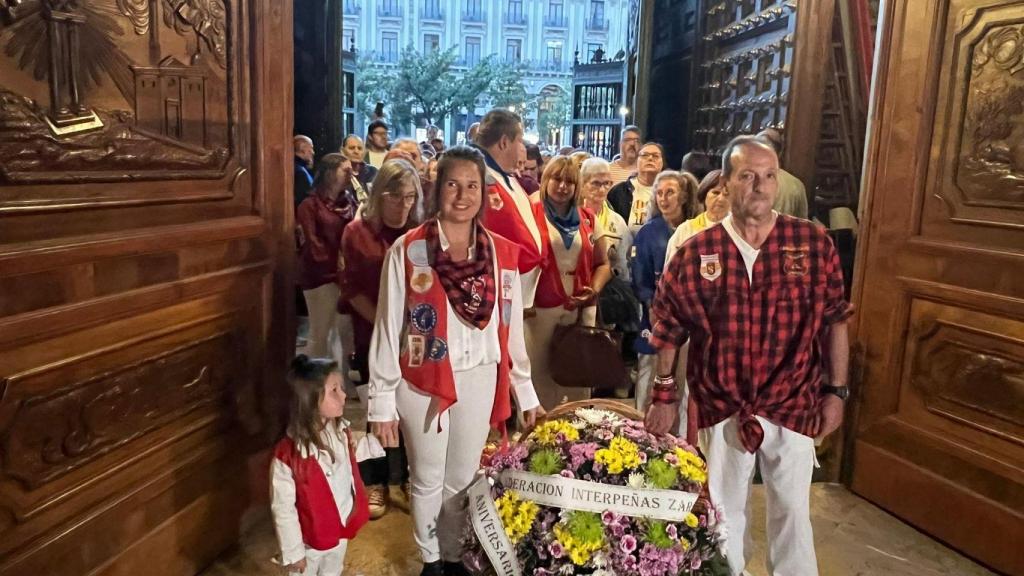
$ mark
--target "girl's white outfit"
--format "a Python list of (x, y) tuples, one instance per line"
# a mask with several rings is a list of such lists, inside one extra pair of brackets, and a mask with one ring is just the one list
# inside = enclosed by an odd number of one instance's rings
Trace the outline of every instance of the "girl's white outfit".
[[(452, 366), (458, 401), (438, 418), (436, 401), (403, 379), (399, 358), (406, 318), (405, 238), (401, 237), (389, 249), (383, 269), (375, 326), (370, 348), (369, 422), (399, 421), (406, 445), (409, 462), (415, 537), (424, 562), (443, 561), (458, 562), (461, 556), (460, 538), (466, 519), (466, 490), (480, 466), (480, 458), (487, 439), (501, 353), (498, 336), (500, 307), (497, 303), (486, 327), (482, 330), (465, 323), (446, 300), (448, 357)], [(540, 405), (530, 377), (530, 362), (524, 341), (522, 288), (518, 276), (512, 284), (511, 317), (509, 321), (508, 353), (511, 361), (511, 386), (520, 410), (527, 411)], [(441, 248), (447, 251), (449, 244), (440, 226), (438, 230)], [(473, 258), (475, 246), (471, 246), (469, 258)], [(495, 260), (494, 273), (501, 269)]]
[[(334, 548), (323, 551), (310, 548), (304, 545), (296, 505), (296, 489), (292, 469), (276, 457), (271, 463), (271, 509), (277, 536), (281, 551), (281, 565), (289, 565), (306, 558), (306, 570), (300, 573), (304, 576), (339, 576), (342, 571), (348, 540), (342, 540)], [(347, 424), (340, 426), (329, 424), (322, 434), (323, 441), (333, 451), (334, 459), (325, 451), (319, 450), (316, 457), (330, 487), (341, 519), (348, 518), (354, 507), (356, 487), (350, 463), (349, 448), (344, 429)], [(305, 447), (297, 446), (301, 457), (309, 457)]]

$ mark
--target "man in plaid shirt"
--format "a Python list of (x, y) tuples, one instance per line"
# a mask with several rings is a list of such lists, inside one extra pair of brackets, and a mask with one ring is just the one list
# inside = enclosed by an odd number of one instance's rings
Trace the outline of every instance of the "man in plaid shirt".
[[(670, 262), (652, 307), (653, 344), (658, 350), (658, 376), (646, 419), (649, 431), (658, 434), (668, 431), (677, 415), (677, 393), (673, 376), (678, 348), (690, 339), (687, 380), (696, 409), (700, 443), (708, 462), (710, 499), (721, 509), (727, 533), (725, 552), (733, 573), (741, 574), (750, 555), (748, 495), (757, 461), (766, 487), (769, 549), (768, 570), (771, 575), (810, 576), (818, 574), (809, 513), (809, 488), (815, 461), (814, 438), (828, 435), (840, 426), (847, 389), (848, 341), (846, 321), (853, 309), (844, 298), (842, 273), (837, 253), (826, 232), (809, 221), (779, 214), (771, 209), (777, 193), (778, 157), (771, 147), (750, 136), (733, 139), (723, 153), (723, 173), (733, 212), (720, 225), (707, 229), (684, 244)], [(824, 385), (823, 358), (828, 358), (829, 385)]]

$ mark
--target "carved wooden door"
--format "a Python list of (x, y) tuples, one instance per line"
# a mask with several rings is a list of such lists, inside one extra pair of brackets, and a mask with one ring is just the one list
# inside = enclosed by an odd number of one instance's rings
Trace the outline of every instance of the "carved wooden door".
[(288, 279), (294, 249), (291, 231), (291, 7), (277, 0), (0, 0), (0, 576), (52, 575), (195, 574), (238, 537), (243, 511), (266, 497), (266, 447), (281, 428), (282, 377), (293, 329), (286, 320), (294, 289)]
[(1017, 0), (899, 0), (885, 3), (875, 80), (868, 151), (865, 225), (858, 261), (855, 296), (859, 312), (855, 330), (859, 377), (851, 488), (939, 539), (1005, 573), (1024, 574), (1021, 536), (1024, 532), (1024, 2)]

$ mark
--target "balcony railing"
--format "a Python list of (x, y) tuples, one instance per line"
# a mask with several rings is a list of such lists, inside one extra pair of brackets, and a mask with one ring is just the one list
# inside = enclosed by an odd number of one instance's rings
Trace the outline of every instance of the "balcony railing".
[(527, 21), (526, 15), (521, 12), (506, 12), (504, 16), (504, 23), (508, 25), (514, 25), (521, 26), (526, 25)]
[(485, 12), (482, 10), (467, 10), (462, 13), (462, 20), (465, 22), (471, 22), (480, 23), (485, 22), (486, 16)]
[(391, 0), (385, 2), (381, 2), (378, 7), (378, 16), (385, 17), (401, 17), (402, 13), (401, 6), (398, 2)]
[(397, 51), (360, 51), (360, 56), (372, 62), (379, 63), (392, 64), (397, 63), (400, 58), (400, 53)]
[(564, 28), (568, 28), (568, 18), (564, 15), (547, 15), (544, 21), (545, 25), (549, 27)]
[(591, 17), (586, 20), (586, 29), (592, 31), (602, 31), (607, 32), (609, 28), (609, 23), (607, 19), (603, 18)]

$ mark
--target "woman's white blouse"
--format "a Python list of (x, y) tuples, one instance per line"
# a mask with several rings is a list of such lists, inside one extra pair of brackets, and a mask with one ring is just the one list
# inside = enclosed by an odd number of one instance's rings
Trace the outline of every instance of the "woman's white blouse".
[[(397, 240), (389, 250), (384, 265), (374, 328), (369, 355), (369, 400), (368, 421), (383, 422), (398, 420), (395, 398), (395, 392), (402, 378), (399, 360), (402, 333), (406, 318), (405, 236)], [(448, 353), (453, 372), (465, 371), (482, 365), (496, 364), (501, 360), (498, 333), (501, 299), (500, 272), (495, 256), (495, 271), (498, 294), (490, 320), (485, 329), (481, 330), (464, 322), (446, 299)], [(527, 355), (524, 336), (522, 291), (517, 269), (516, 278), (512, 285), (511, 318), (509, 325), (509, 353), (511, 364), (511, 385), (521, 410), (525, 411), (538, 407), (539, 401), (533, 386), (529, 359)], [(447, 250), (448, 243), (441, 230), (440, 241), (442, 249)], [(473, 258), (473, 246), (469, 255)]]

